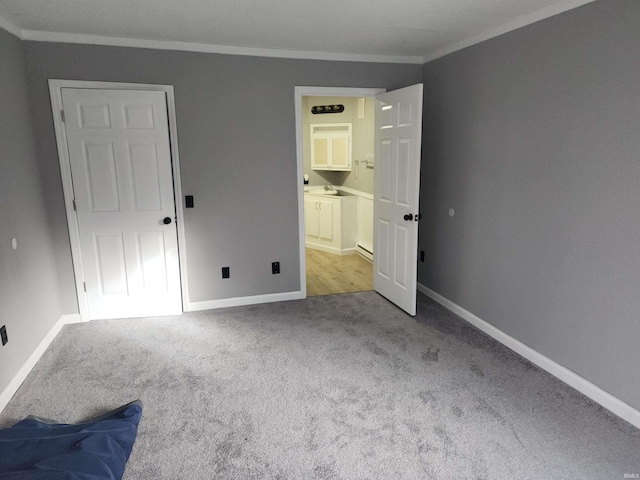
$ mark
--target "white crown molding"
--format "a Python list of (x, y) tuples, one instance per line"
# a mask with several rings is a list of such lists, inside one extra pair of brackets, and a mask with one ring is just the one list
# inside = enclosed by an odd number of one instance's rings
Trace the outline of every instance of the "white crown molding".
[(416, 288), (421, 292), (457, 315), (469, 323), (520, 355), (575, 389), (610, 411), (636, 427), (640, 429), (640, 412), (631, 406), (572, 371), (504, 332), (486, 321), (422, 284), (418, 283)]
[(21, 39), (23, 39), (23, 31), (18, 27), (14, 24), (5, 18), (1, 16), (0, 17), (0, 27), (8, 32)]
[(215, 45), (177, 41), (149, 40), (79, 34), (49, 32), (29, 30), (22, 30), (22, 39), (32, 41), (68, 43), (140, 48), (183, 51), (265, 57), (299, 59), (357, 62), (407, 64), (422, 64), (424, 59), (420, 56), (402, 56), (380, 55), (352, 54), (275, 49), (233, 46)]
[(549, 6), (519, 17), (511, 21), (461, 41), (438, 50), (423, 57), (423, 63), (426, 63), (454, 52), (482, 42), (537, 22), (595, 1), (596, 0), (564, 0)]
[(0, 27), (23, 40), (35, 41), (98, 45), (210, 53), (264, 57), (315, 60), (404, 64), (423, 64), (457, 51), (537, 22), (595, 1), (596, 0), (563, 0), (476, 35), (423, 56), (401, 56), (335, 53), (233, 46), (215, 45), (188, 42), (138, 39), (67, 33), (40, 31), (21, 29), (0, 15)]

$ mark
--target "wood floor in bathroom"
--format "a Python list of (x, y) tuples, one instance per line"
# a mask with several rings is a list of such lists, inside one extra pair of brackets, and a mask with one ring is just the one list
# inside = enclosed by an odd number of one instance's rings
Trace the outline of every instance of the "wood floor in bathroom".
[(371, 262), (357, 254), (340, 256), (310, 248), (306, 248), (306, 266), (307, 296), (314, 296), (373, 290), (373, 267)]

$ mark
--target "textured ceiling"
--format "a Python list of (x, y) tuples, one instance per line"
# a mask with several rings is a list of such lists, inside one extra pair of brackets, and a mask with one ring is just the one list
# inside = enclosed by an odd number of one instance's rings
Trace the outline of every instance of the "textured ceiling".
[(510, 23), (524, 24), (584, 3), (588, 0), (266, 0), (0, 0), (0, 17), (23, 32), (50, 32), (133, 39), (184, 42), (210, 45), (349, 54), (407, 57), (429, 57), (458, 44), (463, 43)]

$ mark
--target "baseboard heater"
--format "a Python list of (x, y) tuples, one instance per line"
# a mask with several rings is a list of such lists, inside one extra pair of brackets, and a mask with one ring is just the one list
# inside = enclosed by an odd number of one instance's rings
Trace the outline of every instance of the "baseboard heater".
[(367, 259), (371, 261), (373, 261), (373, 252), (367, 247), (363, 246), (360, 242), (356, 242), (356, 252), (358, 253)]

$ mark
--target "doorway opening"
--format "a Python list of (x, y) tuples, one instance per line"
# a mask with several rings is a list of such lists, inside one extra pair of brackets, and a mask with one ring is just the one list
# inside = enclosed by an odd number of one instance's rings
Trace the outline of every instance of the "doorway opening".
[[(321, 199), (316, 199), (314, 204), (305, 206), (303, 147), (303, 96), (375, 97), (375, 167), (380, 171), (374, 176), (373, 217), (373, 289), (413, 316), (416, 312), (419, 203), (423, 93), (423, 84), (417, 84), (387, 92), (383, 90), (309, 87), (295, 87), (295, 102), (297, 154), (300, 273), (301, 294), (303, 298), (307, 296), (305, 241), (310, 232), (316, 239), (327, 237), (327, 225), (344, 225), (347, 229), (351, 223), (339, 223), (319, 217), (334, 213), (332, 208), (322, 208), (329, 190), (336, 196), (340, 189), (328, 185), (307, 194), (320, 194)], [(312, 153), (317, 155), (328, 165), (336, 165), (338, 170), (345, 170), (349, 158), (345, 150), (344, 130), (350, 131), (351, 126), (336, 124), (327, 129), (325, 124), (318, 126), (316, 131), (310, 126), (310, 132), (317, 133), (319, 141), (313, 144)], [(340, 111), (343, 107), (331, 106), (330, 112)], [(328, 112), (324, 104), (315, 110)], [(310, 211), (311, 221), (304, 217)]]
[(302, 159), (303, 207), (300, 226), (304, 248), (301, 254), (301, 275), (306, 296), (324, 295), (373, 290), (373, 207), (374, 193), (375, 95), (384, 91), (380, 89), (326, 88), (297, 87), (308, 90), (295, 96), (300, 105), (297, 110), (298, 148)]
[(303, 137), (305, 233), (307, 296), (313, 296), (373, 290), (373, 214), (375, 107), (373, 99), (364, 97), (303, 96)]

